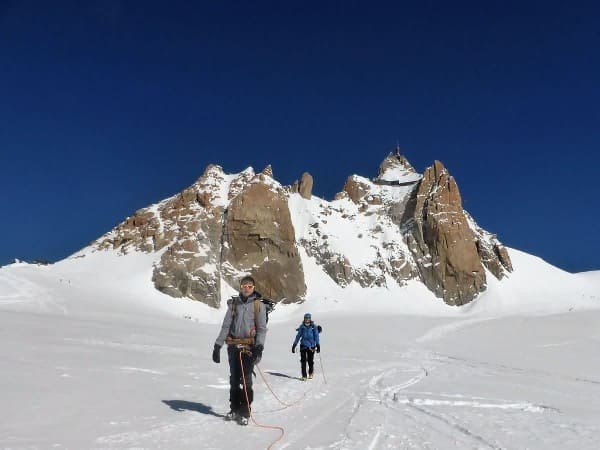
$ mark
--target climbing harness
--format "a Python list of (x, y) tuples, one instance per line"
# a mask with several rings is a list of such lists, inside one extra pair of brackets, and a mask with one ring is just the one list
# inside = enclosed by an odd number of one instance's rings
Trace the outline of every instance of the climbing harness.
[(226, 344), (229, 345), (233, 345), (239, 348), (246, 347), (244, 348), (249, 348), (254, 345), (254, 339), (253, 337), (247, 338), (233, 338), (232, 336), (228, 335), (225, 340)]

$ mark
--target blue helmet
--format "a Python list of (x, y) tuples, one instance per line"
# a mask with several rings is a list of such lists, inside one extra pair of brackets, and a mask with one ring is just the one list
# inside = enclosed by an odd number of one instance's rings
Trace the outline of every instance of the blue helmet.
[(311, 319), (311, 314), (309, 313), (305, 313), (304, 315), (304, 319)]

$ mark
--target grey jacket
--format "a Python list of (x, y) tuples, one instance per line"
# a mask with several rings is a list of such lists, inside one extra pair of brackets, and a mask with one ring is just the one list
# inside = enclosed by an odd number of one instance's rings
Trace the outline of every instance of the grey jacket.
[[(259, 317), (255, 320), (255, 311), (254, 300), (262, 298), (258, 292), (254, 292), (244, 303), (241, 294), (228, 300), (228, 306), (226, 314), (224, 318), (221, 330), (215, 342), (214, 343), (222, 347), (228, 334), (234, 338), (242, 338), (255, 337), (255, 345), (260, 345), (264, 346), (267, 328), (266, 325), (266, 309), (263, 303), (259, 301)], [(235, 308), (235, 315), (232, 313)]]

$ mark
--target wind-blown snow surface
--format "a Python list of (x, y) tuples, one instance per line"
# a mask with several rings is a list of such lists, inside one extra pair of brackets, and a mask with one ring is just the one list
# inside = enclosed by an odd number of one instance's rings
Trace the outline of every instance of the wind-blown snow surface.
[[(468, 448), (595, 449), (600, 447), (600, 277), (598, 272), (571, 275), (529, 255), (510, 249), (515, 272), (500, 283), (490, 276), (489, 290), (475, 302), (462, 308), (449, 308), (417, 282), (394, 290), (361, 288), (353, 284), (342, 290), (303, 254), (303, 262), (311, 290), (304, 305), (279, 306), (270, 319), (265, 353), (260, 368), (273, 394), (259, 376), (255, 381), (254, 417), (259, 424), (283, 428), (283, 435), (273, 448), (304, 449), (429, 449)], [(218, 366), (211, 361), (211, 350), (225, 310), (213, 310), (197, 302), (167, 297), (154, 290), (149, 280), (155, 255), (118, 256), (111, 252), (83, 253), (49, 267), (20, 264), (0, 268), (0, 399), (0, 447), (20, 449), (70, 448), (265, 449), (282, 435), (279, 430), (251, 425), (245, 428), (222, 420), (228, 409), (228, 370), (225, 351)], [(321, 353), (316, 359), (316, 379), (300, 383), (298, 355), (290, 353), (295, 330), (305, 310), (323, 327)]]

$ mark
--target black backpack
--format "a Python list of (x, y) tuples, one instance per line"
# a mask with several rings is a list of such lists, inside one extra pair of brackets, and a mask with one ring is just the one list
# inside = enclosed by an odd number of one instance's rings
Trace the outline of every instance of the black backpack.
[(266, 311), (266, 321), (268, 324), (269, 315), (275, 308), (275, 302), (269, 299), (264, 298), (260, 298), (260, 301), (264, 304)]

